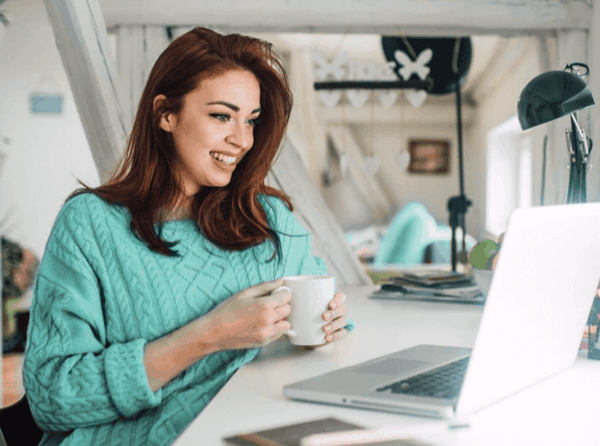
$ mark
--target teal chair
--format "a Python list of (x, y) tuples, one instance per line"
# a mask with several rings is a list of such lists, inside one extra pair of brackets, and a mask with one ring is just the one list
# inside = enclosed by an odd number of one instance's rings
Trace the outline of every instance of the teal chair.
[(386, 234), (382, 239), (379, 251), (374, 264), (415, 264), (422, 263), (424, 258), (426, 248), (432, 241), (430, 234), (432, 229), (437, 227), (435, 220), (422, 204), (417, 202), (411, 202), (404, 207), (393, 219)]
[[(386, 234), (383, 238), (378, 253), (374, 262), (374, 266), (389, 264), (413, 265), (424, 263), (449, 264), (451, 260), (451, 228), (447, 225), (437, 224), (434, 218), (420, 202), (411, 202), (404, 207), (393, 219)], [(466, 240), (466, 248), (468, 252), (477, 242), (469, 235)], [(458, 236), (459, 249), (461, 248), (462, 238)]]

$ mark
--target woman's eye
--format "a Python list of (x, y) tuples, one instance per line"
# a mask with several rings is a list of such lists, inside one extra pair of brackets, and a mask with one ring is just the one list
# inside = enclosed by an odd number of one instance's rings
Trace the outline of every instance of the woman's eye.
[(254, 118), (256, 119), (251, 119), (247, 121), (252, 127), (253, 127), (259, 124), (260, 122), (260, 118)]
[(230, 115), (226, 114), (222, 114), (214, 113), (216, 114), (211, 114), (210, 116), (215, 118), (222, 122), (228, 122), (230, 119)]

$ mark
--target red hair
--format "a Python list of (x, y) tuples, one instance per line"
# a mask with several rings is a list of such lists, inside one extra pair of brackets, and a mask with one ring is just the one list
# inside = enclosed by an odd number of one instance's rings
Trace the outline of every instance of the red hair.
[[(152, 69), (141, 97), (132, 130), (123, 156), (110, 180), (99, 187), (78, 189), (69, 198), (87, 192), (94, 193), (109, 202), (126, 206), (132, 215), (131, 230), (154, 251), (167, 255), (178, 255), (171, 248), (174, 244), (163, 240), (154, 228), (154, 223), (164, 223), (163, 209), (170, 209), (182, 192), (176, 173), (176, 153), (172, 135), (159, 127), (160, 117), (166, 113), (180, 114), (185, 96), (197, 88), (202, 81), (218, 76), (230, 70), (245, 70), (254, 74), (260, 85), (261, 122), (254, 127), (254, 144), (232, 174), (231, 182), (223, 187), (202, 186), (192, 201), (191, 215), (207, 239), (225, 249), (240, 250), (256, 245), (270, 238), (275, 246), (275, 255), (279, 250), (279, 237), (269, 226), (265, 212), (257, 199), (259, 193), (281, 198), (292, 211), (291, 201), (283, 192), (265, 185), (266, 176), (271, 168), (288, 123), (292, 105), (292, 97), (286, 74), (270, 43), (258, 39), (236, 34), (222, 35), (211, 30), (197, 27), (173, 41), (159, 57)], [(156, 95), (165, 95), (167, 99), (154, 110), (153, 102)]]

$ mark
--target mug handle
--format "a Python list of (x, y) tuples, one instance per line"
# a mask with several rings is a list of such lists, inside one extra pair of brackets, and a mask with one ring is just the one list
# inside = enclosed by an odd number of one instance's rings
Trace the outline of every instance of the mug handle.
[[(291, 290), (289, 287), (285, 286), (280, 286), (278, 287), (269, 294), (271, 295), (280, 291), (287, 290), (290, 295), (291, 295)], [(294, 330), (290, 329), (291, 330), (288, 330), (286, 334), (291, 337), (295, 337), (298, 335), (297, 334)]]

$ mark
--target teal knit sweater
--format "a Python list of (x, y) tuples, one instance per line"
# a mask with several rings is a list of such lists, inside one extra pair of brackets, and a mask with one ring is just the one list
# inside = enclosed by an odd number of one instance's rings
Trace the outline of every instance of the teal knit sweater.
[(168, 257), (152, 251), (130, 231), (130, 214), (126, 208), (109, 204), (92, 194), (82, 194), (65, 204), (55, 221), (36, 279), (23, 372), (24, 384), (35, 420), (45, 432), (41, 445), (168, 445), (197, 416), (240, 366), (256, 357), (258, 349), (223, 350), (203, 358), (156, 392), (150, 391), (143, 362), (144, 345), (165, 335), (210, 311), (221, 302), (242, 289), (287, 275), (327, 273), (325, 262), (311, 255), (311, 238), (280, 199), (263, 196), (259, 197), (271, 226), (279, 232), (283, 256), (268, 263), (274, 248), (270, 241), (242, 251), (226, 251), (207, 241), (193, 221), (172, 221), (165, 224), (162, 235), (167, 240), (181, 242), (174, 248), (181, 257)]

